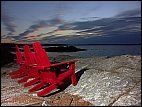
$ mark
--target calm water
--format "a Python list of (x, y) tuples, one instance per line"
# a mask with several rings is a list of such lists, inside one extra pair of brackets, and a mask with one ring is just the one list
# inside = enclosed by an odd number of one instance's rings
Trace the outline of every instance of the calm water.
[(55, 57), (59, 55), (68, 55), (78, 57), (84, 57), (99, 56), (115, 56), (128, 54), (131, 55), (141, 55), (141, 45), (88, 45), (84, 46), (75, 46), (79, 48), (87, 49), (86, 51), (72, 52), (48, 52), (48, 55), (52, 57)]

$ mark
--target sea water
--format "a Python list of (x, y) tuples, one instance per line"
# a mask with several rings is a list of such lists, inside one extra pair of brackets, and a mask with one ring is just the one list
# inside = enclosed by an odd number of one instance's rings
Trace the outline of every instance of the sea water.
[(113, 56), (126, 55), (126, 54), (131, 55), (141, 55), (141, 45), (79, 45), (81, 46), (76, 46), (77, 48), (86, 49), (86, 51), (70, 52), (48, 52), (48, 55), (51, 57), (55, 57), (59, 55), (67, 55), (75, 57), (81, 57), (85, 58), (95, 56), (109, 56), (109, 57)]

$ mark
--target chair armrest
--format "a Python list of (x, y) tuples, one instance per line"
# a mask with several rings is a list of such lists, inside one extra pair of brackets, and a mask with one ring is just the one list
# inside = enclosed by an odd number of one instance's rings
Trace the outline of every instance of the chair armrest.
[(40, 70), (44, 70), (50, 68), (50, 67), (54, 67), (62, 65), (72, 63), (74, 63), (80, 60), (71, 60), (69, 61), (63, 62), (52, 64), (48, 66), (39, 66), (36, 64), (31, 64), (28, 66), (35, 67)]
[(33, 66), (37, 66), (37, 64), (29, 64), (28, 66), (32, 67)]
[(52, 64), (48, 66), (45, 67), (45, 68), (58, 66), (71, 63), (74, 63), (80, 60), (71, 60), (69, 61), (63, 62)]
[[(21, 65), (25, 63), (25, 61), (23, 61), (19, 63)], [(17, 64), (17, 59), (15, 59), (14, 60)]]
[(18, 64), (22, 65), (25, 64), (25, 61), (23, 61)]

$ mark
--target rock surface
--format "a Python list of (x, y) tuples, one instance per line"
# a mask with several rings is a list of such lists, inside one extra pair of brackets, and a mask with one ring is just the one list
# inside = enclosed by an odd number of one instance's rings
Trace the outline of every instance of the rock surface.
[[(76, 73), (78, 81), (78, 84), (75, 86), (70, 85), (63, 91), (59, 93), (57, 93), (48, 97), (40, 98), (35, 96), (34, 97), (32, 93), (27, 93), (27, 89), (26, 89), (21, 86), (22, 85), (17, 83), (17, 80), (12, 80), (8, 75), (4, 76), (7, 72), (8, 71), (17, 69), (18, 66), (14, 64), (15, 65), (9, 65), (6, 67), (2, 67), (1, 70), (1, 100), (1, 105), (16, 105), (20, 104), (18, 102), (14, 103), (10, 102), (16, 100), (15, 96), (24, 96), (22, 97), (30, 100), (28, 100), (31, 104), (35, 102), (35, 105), (72, 105), (83, 105), (92, 106), (90, 105), (99, 106), (133, 106), (133, 105), (137, 106), (141, 106), (141, 56), (121, 55), (123, 56), (118, 56), (107, 58), (109, 57), (100, 57), (84, 58), (80, 58), (76, 65)], [(85, 69), (80, 69), (81, 67), (88, 65)], [(26, 101), (22, 101), (26, 103), (28, 102)], [(54, 99), (59, 98), (56, 100)]]
[(88, 66), (88, 70), (84, 71), (78, 82), (77, 86), (74, 87), (70, 86), (66, 89), (66, 92), (76, 95), (84, 96), (84, 100), (91, 102), (93, 105), (98, 106), (128, 106), (135, 105), (140, 106), (141, 104), (141, 57), (139, 56), (121, 55), (123, 56), (118, 56), (110, 58), (104, 57), (98, 58), (94, 58), (96, 57), (86, 59), (82, 59), (80, 63), (78, 63), (78, 66), (81, 66), (87, 62)]

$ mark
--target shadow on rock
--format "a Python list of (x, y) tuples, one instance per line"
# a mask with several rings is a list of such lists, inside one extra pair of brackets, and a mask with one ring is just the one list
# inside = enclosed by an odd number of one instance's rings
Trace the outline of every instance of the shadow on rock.
[[(59, 90), (51, 93), (43, 97), (48, 97), (52, 95), (54, 95), (63, 91), (69, 86), (72, 84), (71, 79), (67, 79), (63, 82), (65, 83), (59, 86), (58, 87)], [(89, 69), (87, 68), (83, 68), (85, 69), (82, 69), (76, 73), (77, 80), (77, 84), (81, 76), (84, 72), (85, 71)]]

